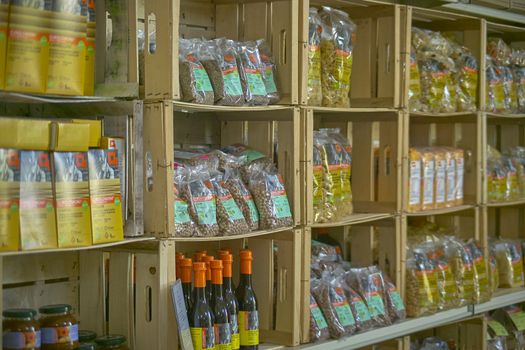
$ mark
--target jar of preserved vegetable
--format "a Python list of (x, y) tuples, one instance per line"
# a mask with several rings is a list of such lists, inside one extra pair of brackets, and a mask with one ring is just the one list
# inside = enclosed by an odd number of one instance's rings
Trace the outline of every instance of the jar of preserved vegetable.
[(121, 335), (108, 335), (97, 338), (95, 341), (98, 347), (97, 350), (129, 350), (129, 349), (126, 343), (127, 341), (126, 337)]
[(78, 323), (72, 312), (72, 305), (64, 304), (42, 306), (39, 310), (41, 315), (40, 324), (42, 335), (42, 350), (69, 350), (75, 349), (79, 346)]
[(2, 342), (4, 350), (27, 349), (40, 349), (41, 345), (41, 333), (39, 324), (35, 319), (36, 311), (32, 309), (9, 309), (4, 311), (3, 312), (3, 340)]
[(97, 335), (95, 332), (87, 330), (80, 330), (79, 333), (79, 341), (81, 344), (86, 343), (93, 343), (97, 337)]

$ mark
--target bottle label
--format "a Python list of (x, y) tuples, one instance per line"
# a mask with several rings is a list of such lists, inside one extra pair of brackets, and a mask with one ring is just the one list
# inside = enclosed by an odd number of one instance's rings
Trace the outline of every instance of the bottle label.
[(215, 331), (213, 327), (207, 328), (197, 328), (191, 327), (190, 330), (191, 335), (194, 349), (203, 350), (209, 349), (211, 350), (215, 349)]
[(227, 324), (215, 324), (214, 329), (215, 327), (216, 350), (231, 350), (232, 348), (232, 335), (231, 330), (230, 323), (225, 323)]
[(259, 345), (259, 328), (258, 311), (239, 311), (239, 320), (240, 342), (240, 346), (252, 346)]
[(52, 327), (46, 328), (48, 327), (41, 328), (41, 334), (42, 344), (51, 344), (66, 343), (70, 343), (78, 341), (78, 325), (74, 323), (74, 325), (62, 327)]
[(40, 348), (41, 344), (41, 334), (40, 330), (35, 332), (9, 332), (3, 333), (3, 348), (20, 349), (27, 349)]

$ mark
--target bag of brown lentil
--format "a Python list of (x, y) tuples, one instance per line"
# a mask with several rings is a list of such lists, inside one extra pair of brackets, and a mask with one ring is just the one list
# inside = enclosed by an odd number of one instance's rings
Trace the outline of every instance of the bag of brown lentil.
[(238, 169), (228, 168), (224, 172), (224, 182), (225, 186), (230, 192), (245, 218), (250, 230), (257, 230), (259, 227), (259, 214), (253, 198), (247, 187), (242, 180)]
[(175, 233), (176, 236), (185, 237), (190, 237), (197, 234), (195, 233), (196, 228), (194, 223), (189, 214), (188, 205), (186, 201), (182, 199), (179, 193), (181, 186), (183, 186), (187, 172), (182, 166), (176, 166), (174, 170), (174, 181), (173, 185), (174, 197), (174, 211)]
[(280, 100), (280, 96), (277, 85), (277, 68), (272, 56), (271, 50), (267, 45), (264, 39), (261, 39), (256, 41), (260, 54), (263, 74), (262, 74), (265, 85), (267, 96), (269, 100), (269, 104), (277, 104)]
[(350, 285), (352, 279), (351, 276), (351, 271), (349, 271), (340, 276), (339, 279), (341, 286), (350, 305), (352, 312), (354, 318), (356, 322), (356, 327), (358, 332), (369, 330), (374, 328), (374, 323), (372, 319), (368, 308), (365, 301), (363, 299)]
[[(323, 340), (326, 340), (330, 338), (330, 334), (327, 323), (324, 316), (315, 299), (311, 293), (310, 298), (310, 342), (315, 342)], [(315, 281), (313, 284), (315, 285)]]
[(213, 105), (214, 101), (214, 93), (213, 88), (207, 73), (201, 62), (197, 59), (198, 51), (197, 44), (189, 40), (179, 38), (179, 75), (180, 87), (183, 101), (201, 104)]
[(383, 280), (383, 286), (386, 303), (386, 307), (388, 311), (388, 314), (392, 323), (406, 318), (406, 309), (402, 298), (396, 286), (384, 272), (382, 272)]
[(268, 105), (270, 101), (267, 95), (265, 83), (263, 77), (263, 66), (261, 60), (260, 53), (256, 43), (252, 42), (238, 43), (237, 52), (238, 57), (237, 61), (240, 72), (241, 86), (242, 84), (245, 102), (250, 105)]

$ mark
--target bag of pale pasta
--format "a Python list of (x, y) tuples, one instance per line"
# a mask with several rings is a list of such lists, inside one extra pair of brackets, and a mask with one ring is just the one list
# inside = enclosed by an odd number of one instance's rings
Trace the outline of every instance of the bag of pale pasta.
[(508, 66), (499, 66), (498, 68), (502, 71), (504, 92), (504, 108), (506, 113), (516, 113), (518, 109), (517, 89), (512, 69)]
[(492, 293), (491, 287), (488, 274), (487, 261), (480, 246), (478, 241), (471, 239), (467, 243), (465, 248), (469, 251), (473, 259), (474, 269), (475, 273), (474, 274), (475, 281), (474, 286), (475, 286), (473, 302), (476, 303), (482, 303), (490, 300)]
[(457, 59), (455, 60), (457, 69), (456, 77), (458, 82), (457, 101), (457, 111), (475, 111), (477, 107), (478, 73), (479, 69), (478, 60), (465, 48), (461, 48), (461, 53)]
[(486, 107), (487, 111), (496, 113), (500, 113), (505, 111), (505, 97), (504, 76), (504, 72), (498, 67), (496, 65), (490, 56), (486, 56)]
[(513, 70), (514, 82), (516, 87), (516, 91), (518, 107), (517, 113), (525, 113), (525, 50), (517, 49), (512, 51)]
[(456, 285), (458, 289), (458, 295), (459, 305), (464, 305), (471, 302), (474, 298), (475, 282), (474, 274), (475, 275), (474, 265), (472, 257), (462, 242), (455, 237), (449, 236), (444, 238), (443, 242), (446, 256), (449, 264), (452, 268), (455, 277)]
[(322, 24), (321, 47), (321, 66), (322, 98), (322, 105), (329, 107), (350, 107), (349, 93), (350, 93), (353, 53), (355, 25), (350, 19), (347, 13), (342, 11), (325, 6), (320, 13)]
[(410, 62), (410, 76), (408, 96), (409, 98), (409, 108), (411, 112), (423, 112), (426, 110), (426, 106), (421, 103), (421, 86), (419, 69), (416, 56), (416, 53), (413, 47), (411, 47)]
[(307, 92), (308, 105), (315, 106), (320, 106), (322, 102), (321, 73), (321, 38), (322, 28), (321, 19), (316, 8), (309, 8), (309, 26), (308, 49), (308, 69)]
[(336, 203), (339, 202), (341, 194), (341, 184), (340, 177), (341, 161), (335, 145), (325, 133), (318, 132), (314, 132), (314, 147), (318, 148), (320, 152), (323, 174), (322, 181), (323, 185), (322, 189), (323, 201), (323, 219), (328, 221), (334, 219), (336, 214)]
[(456, 87), (454, 83), (455, 66), (454, 62), (451, 58), (429, 51), (417, 52), (418, 63), (421, 79), (421, 102), (428, 107), (428, 110), (433, 113), (448, 113), (456, 111)]
[(493, 292), (497, 291), (499, 287), (499, 273), (496, 255), (496, 253), (493, 245), (492, 244), (489, 248), (489, 258), (490, 274), (490, 278), (491, 288)]
[(520, 242), (509, 240), (499, 240), (492, 243), (497, 262), (499, 277), (499, 288), (514, 288), (522, 286), (524, 281), (523, 272), (522, 247)]

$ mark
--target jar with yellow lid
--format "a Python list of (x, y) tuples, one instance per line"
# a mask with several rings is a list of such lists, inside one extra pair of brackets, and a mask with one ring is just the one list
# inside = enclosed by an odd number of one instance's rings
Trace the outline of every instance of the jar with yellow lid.
[(3, 319), (2, 326), (3, 330), (2, 343), (2, 348), (5, 350), (32, 349), (40, 349), (41, 345), (41, 333), (38, 321), (35, 319), (36, 311), (32, 309), (10, 309), (3, 311)]
[(41, 316), (40, 321), (40, 325), (42, 336), (42, 350), (70, 350), (75, 349), (79, 346), (78, 323), (72, 312), (72, 305), (64, 304), (42, 306), (39, 310)]
[(125, 336), (119, 335), (108, 335), (97, 338), (95, 341), (98, 347), (97, 350), (129, 350), (129, 349), (126, 343), (127, 341)]

